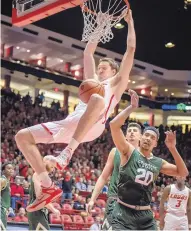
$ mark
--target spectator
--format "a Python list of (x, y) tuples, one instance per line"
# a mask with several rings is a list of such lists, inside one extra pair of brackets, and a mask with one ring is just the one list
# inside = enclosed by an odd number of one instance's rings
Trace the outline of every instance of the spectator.
[(101, 230), (101, 219), (98, 215), (97, 217), (96, 215), (94, 224), (92, 224), (89, 230), (92, 231), (97, 231)]
[(78, 180), (80, 181), (76, 183), (76, 188), (80, 191), (87, 191), (87, 187), (85, 183), (84, 182), (83, 178), (82, 177)]
[(64, 203), (65, 198), (66, 199), (70, 199), (71, 201), (72, 197), (72, 187), (74, 183), (73, 177), (71, 175), (69, 171), (67, 171), (65, 176), (62, 180), (62, 185), (63, 195), (62, 193), (61, 203)]
[(88, 180), (87, 183), (87, 190), (88, 192), (92, 192), (94, 188), (94, 186), (92, 184), (91, 180)]
[(78, 210), (86, 210), (85, 200), (81, 197), (83, 196), (78, 195), (78, 196), (75, 202), (74, 201), (73, 209)]
[[(21, 202), (22, 198), (24, 195), (24, 190), (22, 186), (19, 184), (21, 184), (20, 179), (17, 179), (15, 183), (11, 184), (11, 206), (15, 211), (16, 207), (16, 202), (19, 201)], [(26, 207), (26, 203), (25, 201), (25, 205)]]
[(19, 210), (18, 214), (17, 215), (14, 219), (15, 222), (28, 222), (28, 218), (25, 216), (26, 214), (25, 208), (21, 207)]
[(21, 177), (22, 175), (25, 179), (27, 177), (28, 169), (29, 168), (26, 160), (24, 159), (23, 159), (21, 164), (19, 166), (19, 173)]

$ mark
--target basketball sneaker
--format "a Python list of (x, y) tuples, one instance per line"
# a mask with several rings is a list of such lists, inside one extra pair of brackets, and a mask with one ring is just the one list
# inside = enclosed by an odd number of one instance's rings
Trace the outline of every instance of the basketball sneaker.
[(66, 147), (56, 158), (55, 156), (56, 164), (56, 168), (58, 168), (60, 170), (64, 170), (67, 166), (69, 163), (73, 153), (72, 154), (72, 149), (71, 149), (68, 147)]
[(67, 147), (56, 157), (52, 155), (48, 155), (43, 158), (45, 162), (46, 161), (52, 161), (50, 162), (54, 163), (54, 167), (55, 167), (59, 170), (64, 170), (67, 166), (69, 163), (73, 153), (72, 154), (72, 150), (68, 147)]
[(33, 203), (27, 206), (26, 209), (29, 212), (33, 212), (39, 210), (43, 208), (50, 203), (54, 201), (59, 197), (62, 195), (63, 191), (59, 188), (54, 185), (54, 183), (52, 183), (52, 185), (48, 188), (44, 188), (46, 187), (41, 186), (41, 194), (36, 199)]

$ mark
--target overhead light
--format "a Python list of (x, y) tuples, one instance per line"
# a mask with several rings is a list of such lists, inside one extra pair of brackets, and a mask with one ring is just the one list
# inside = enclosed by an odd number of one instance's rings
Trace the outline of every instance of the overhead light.
[(142, 96), (143, 95), (145, 94), (145, 90), (143, 88), (141, 91)]
[(168, 89), (165, 89), (165, 92), (168, 92)]
[(133, 84), (135, 84), (135, 81), (132, 81)]
[(60, 59), (60, 62), (63, 63), (63, 61), (64, 60)]
[(20, 49), (19, 45), (18, 47), (17, 45), (16, 49)]
[(75, 76), (79, 77), (80, 76), (80, 72), (79, 71), (75, 71), (74, 75), (75, 73)]
[(191, 90), (189, 88), (188, 93), (191, 93)]
[(128, 82), (131, 82), (131, 80), (128, 80)]
[(120, 23), (118, 23), (114, 26), (116, 29), (120, 29), (124, 28), (124, 25)]
[(20, 63), (19, 59), (17, 62), (18, 63)]
[(27, 49), (28, 54), (30, 51), (30, 49)]
[(152, 91), (150, 91), (150, 95), (152, 96)]
[(37, 63), (39, 65), (43, 64), (42, 63), (42, 60), (38, 60)]
[(175, 44), (171, 42), (169, 42), (165, 44), (166, 49), (167, 48), (171, 48), (175, 47)]
[(174, 94), (175, 93), (171, 93), (172, 97)]

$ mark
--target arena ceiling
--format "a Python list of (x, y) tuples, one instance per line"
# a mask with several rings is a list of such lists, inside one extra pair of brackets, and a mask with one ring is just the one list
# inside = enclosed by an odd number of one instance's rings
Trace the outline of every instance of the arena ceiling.
[[(177, 70), (191, 70), (191, 63), (190, 59), (191, 49), (191, 6), (188, 6), (186, 10), (184, 6), (185, 5), (184, 0), (167, 0), (169, 1), (161, 0), (130, 0), (131, 7), (133, 12), (137, 37), (137, 46), (135, 58), (142, 61), (150, 63), (163, 68)], [(83, 27), (83, 18), (79, 7), (77, 7), (57, 14), (35, 23), (36, 25), (46, 29), (72, 37), (79, 40), (81, 39)], [(120, 54), (125, 53), (126, 41), (126, 35), (127, 31), (126, 26), (120, 30), (114, 29), (115, 38), (112, 41), (104, 45), (100, 44), (101, 47), (111, 50)], [(2, 13), (11, 17), (11, 0), (2, 1)], [(169, 42), (175, 43), (175, 47), (170, 49), (166, 48), (165, 44)]]

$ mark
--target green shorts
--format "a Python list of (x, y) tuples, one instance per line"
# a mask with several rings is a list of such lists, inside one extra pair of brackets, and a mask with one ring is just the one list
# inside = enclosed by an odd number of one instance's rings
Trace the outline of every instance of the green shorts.
[(5, 227), (1, 227), (1, 230), (4, 230), (2, 229), (7, 227), (7, 209), (3, 207), (1, 207), (1, 220), (4, 226)]
[(113, 212), (116, 202), (117, 201), (113, 198), (108, 198), (106, 206), (105, 216), (104, 219), (101, 229), (103, 230), (107, 230), (111, 227), (112, 221)]
[[(36, 230), (37, 226), (39, 225), (43, 226), (46, 230), (49, 230), (50, 229), (48, 219), (48, 211), (46, 210), (37, 210), (39, 211), (31, 212), (32, 213), (28, 212), (29, 229), (30, 230)], [(41, 227), (40, 230), (42, 230)]]
[(114, 208), (113, 215), (112, 226), (112, 230), (157, 230), (157, 227), (156, 222), (153, 216), (153, 212), (150, 210), (144, 210), (140, 211), (132, 209), (118, 203), (116, 203)]

